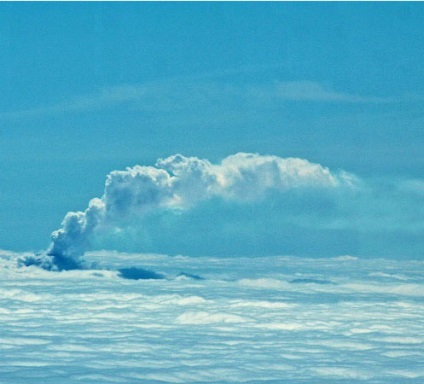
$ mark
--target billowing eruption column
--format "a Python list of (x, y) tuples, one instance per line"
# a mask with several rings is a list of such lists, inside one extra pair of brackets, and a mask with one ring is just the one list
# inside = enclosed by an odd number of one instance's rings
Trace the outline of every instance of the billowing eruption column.
[(113, 171), (107, 176), (103, 197), (92, 199), (84, 212), (69, 212), (65, 217), (60, 228), (52, 233), (52, 242), (45, 254), (40, 257), (38, 264), (47, 269), (58, 270), (78, 269), (85, 266), (82, 257), (89, 244), (91, 236), (103, 227), (118, 227), (130, 217), (143, 215), (150, 211), (159, 209), (176, 210), (188, 210), (201, 201), (215, 197), (224, 199), (251, 202), (260, 198), (271, 189), (283, 192), (290, 189), (301, 188), (331, 188), (350, 187), (354, 184), (352, 176), (344, 172), (333, 174), (326, 168), (303, 159), (291, 158), (282, 158), (275, 156), (262, 156), (257, 154), (239, 153), (226, 158), (219, 164), (212, 164), (207, 160), (179, 155), (157, 160), (156, 166), (135, 166), (122, 171)]

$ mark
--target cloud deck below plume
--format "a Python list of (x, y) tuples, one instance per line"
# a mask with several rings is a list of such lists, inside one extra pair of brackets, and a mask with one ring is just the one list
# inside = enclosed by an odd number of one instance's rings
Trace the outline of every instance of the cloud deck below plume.
[[(222, 258), (131, 254), (101, 251), (86, 253), (87, 260), (98, 264), (98, 270), (77, 270), (55, 273), (36, 268), (17, 268), (13, 255), (0, 251), (0, 291), (2, 332), (0, 338), (0, 378), (5, 383), (94, 383), (121, 382), (166, 383), (281, 382), (281, 377), (288, 383), (310, 382), (317, 383), (396, 383), (421, 384), (424, 378), (422, 325), (424, 321), (422, 261), (366, 260), (348, 256), (318, 259), (283, 257)], [(205, 278), (123, 279), (118, 276), (117, 270), (130, 267), (177, 276), (182, 271)]]

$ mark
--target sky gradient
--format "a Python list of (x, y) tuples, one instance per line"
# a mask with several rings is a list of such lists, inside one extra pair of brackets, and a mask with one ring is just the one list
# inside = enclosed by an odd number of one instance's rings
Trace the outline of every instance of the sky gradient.
[(301, 158), (324, 166), (336, 173), (344, 170), (358, 178), (359, 193), (324, 196), (304, 192), (291, 195), (272, 194), (250, 205), (211, 199), (185, 214), (161, 214), (124, 225), (125, 230), (93, 239), (93, 248), (113, 248), (130, 251), (196, 255), (251, 255), (284, 254), (315, 256), (335, 256), (345, 254), (370, 257), (421, 258), (424, 247), (424, 158), (423, 154), (424, 54), (424, 6), (420, 3), (0, 3), (0, 159), (0, 248), (23, 251), (45, 249), (68, 211), (86, 210), (89, 200), (103, 195), (106, 174), (135, 164), (154, 165), (157, 160), (179, 153), (206, 159), (215, 164), (238, 152)]

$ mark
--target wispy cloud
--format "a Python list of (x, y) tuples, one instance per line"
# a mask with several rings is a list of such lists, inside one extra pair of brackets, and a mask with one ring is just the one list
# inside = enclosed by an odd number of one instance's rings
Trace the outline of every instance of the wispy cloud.
[(278, 98), (283, 100), (302, 101), (329, 102), (362, 103), (384, 103), (390, 101), (389, 99), (377, 97), (363, 96), (337, 91), (328, 86), (326, 86), (318, 82), (310, 81), (291, 81), (287, 82), (276, 82), (273, 87), (264, 90), (269, 93)]
[(116, 86), (118, 87), (107, 88), (103, 88), (96, 92), (89, 95), (81, 95), (70, 99), (46, 106), (39, 107), (7, 112), (0, 113), (0, 118), (6, 119), (8, 118), (12, 119), (34, 117), (42, 117), (48, 115), (52, 115), (64, 113), (74, 113), (87, 112), (97, 110), (101, 110), (109, 107), (113, 107), (138, 98), (142, 96), (142, 91), (139, 87), (123, 86)]
[(289, 101), (296, 102), (339, 103), (386, 103), (393, 102), (392, 99), (370, 96), (358, 95), (336, 90), (322, 83), (313, 81), (278, 81), (263, 83), (246, 82), (241, 84), (205, 78), (195, 78), (185, 77), (162, 81), (132, 85), (122, 85), (102, 88), (91, 94), (78, 96), (73, 98), (46, 106), (0, 113), (0, 118), (5, 119), (33, 118), (61, 114), (83, 113), (117, 107), (126, 104), (132, 109), (154, 113), (164, 112), (179, 112), (195, 108), (210, 109), (216, 110), (217, 106), (237, 108), (246, 104), (262, 107), (270, 106)]

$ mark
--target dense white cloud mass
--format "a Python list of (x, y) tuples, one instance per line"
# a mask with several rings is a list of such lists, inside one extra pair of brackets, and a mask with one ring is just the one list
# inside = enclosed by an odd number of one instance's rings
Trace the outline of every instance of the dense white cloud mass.
[[(0, 251), (0, 321), (2, 325), (0, 337), (0, 381), (5, 384), (26, 383), (185, 383), (322, 383), (421, 384), (424, 379), (423, 361), (424, 357), (424, 282), (422, 261), (376, 259), (366, 260), (348, 256), (318, 259), (283, 257), (223, 258), (128, 254), (113, 252), (87, 252), (86, 259), (99, 265), (96, 270), (75, 270), (56, 273), (33, 267), (17, 267), (16, 259), (25, 255)], [(134, 272), (146, 268), (166, 277), (161, 279), (146, 274), (139, 280), (121, 278), (118, 271), (130, 266)]]
[(69, 212), (63, 220), (62, 227), (52, 234), (52, 243), (46, 255), (42, 255), (37, 262), (46, 268), (61, 269), (72, 269), (81, 267), (81, 258), (93, 233), (99, 229), (107, 227), (117, 227), (134, 217), (141, 217), (149, 212), (162, 209), (171, 210), (186, 210), (192, 208), (201, 201), (216, 198), (247, 203), (261, 199), (270, 191), (284, 192), (297, 189), (322, 190), (353, 187), (355, 183), (354, 177), (344, 172), (334, 174), (326, 167), (299, 158), (282, 158), (275, 156), (262, 156), (257, 154), (239, 153), (226, 158), (219, 164), (212, 164), (207, 160), (179, 155), (158, 160), (155, 166), (135, 166), (122, 171), (113, 171), (107, 177), (103, 196), (90, 201), (88, 208), (83, 212)]

